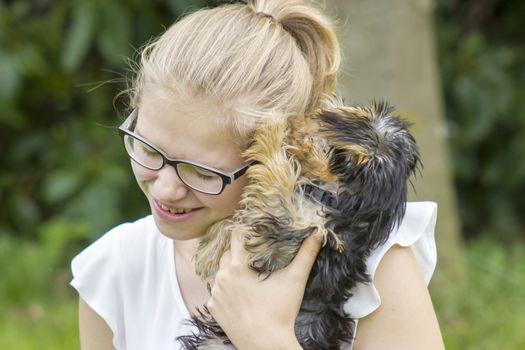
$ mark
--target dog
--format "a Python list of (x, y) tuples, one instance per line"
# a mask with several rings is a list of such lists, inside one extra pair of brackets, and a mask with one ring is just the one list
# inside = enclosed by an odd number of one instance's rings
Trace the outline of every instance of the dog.
[[(253, 164), (247, 171), (249, 182), (243, 191), (239, 209), (230, 218), (220, 221), (209, 228), (200, 243), (195, 259), (197, 273), (207, 281), (217, 272), (221, 255), (228, 249), (231, 233), (239, 233), (244, 239), (244, 245), (249, 257), (249, 267), (265, 277), (287, 266), (295, 256), (303, 240), (315, 229), (324, 242), (309, 276), (302, 304), (295, 325), (296, 336), (303, 349), (337, 349), (354, 339), (355, 320), (344, 311), (344, 303), (352, 297), (351, 290), (358, 283), (368, 283), (372, 280), (366, 272), (366, 260), (372, 250), (385, 242), (404, 216), (410, 178), (421, 165), (419, 152), (414, 138), (409, 131), (409, 123), (394, 114), (394, 109), (385, 102), (373, 102), (368, 106), (333, 105), (310, 115), (277, 120), (256, 129), (244, 157)], [(178, 337), (183, 349), (235, 348), (205, 307), (189, 322), (199, 330), (193, 335)]]

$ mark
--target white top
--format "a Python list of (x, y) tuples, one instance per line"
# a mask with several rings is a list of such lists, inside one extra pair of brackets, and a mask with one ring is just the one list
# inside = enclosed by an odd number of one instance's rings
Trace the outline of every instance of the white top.
[[(151, 215), (134, 222), (122, 224), (112, 229), (88, 247), (73, 259), (72, 264), (73, 279), (71, 284), (87, 304), (105, 320), (113, 332), (113, 344), (117, 350), (178, 349), (176, 337), (190, 333), (191, 328), (184, 323), (190, 316), (182, 298), (176, 277), (174, 252), (172, 241), (158, 231)], [(387, 242), (373, 251), (367, 261), (368, 274), (373, 277), (380, 261), (390, 247), (396, 244), (412, 248), (427, 285), (435, 268), (437, 256), (434, 235), (437, 207), (433, 202), (412, 202), (407, 204), (406, 214), (400, 226), (390, 236)], [(362, 318), (377, 309), (381, 303), (377, 290), (372, 283), (358, 285), (353, 291), (353, 297), (346, 303), (345, 310), (354, 318)]]

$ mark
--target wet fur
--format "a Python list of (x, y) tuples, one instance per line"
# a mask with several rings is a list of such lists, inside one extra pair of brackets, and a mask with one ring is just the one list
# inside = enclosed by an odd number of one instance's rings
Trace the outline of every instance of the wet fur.
[[(304, 238), (316, 228), (325, 241), (309, 277), (302, 305), (295, 324), (297, 338), (304, 349), (339, 349), (343, 342), (349, 342), (353, 339), (354, 319), (344, 311), (344, 304), (352, 296), (350, 291), (359, 283), (367, 283), (371, 279), (366, 273), (366, 260), (372, 250), (387, 240), (390, 233), (404, 216), (408, 180), (419, 164), (419, 153), (413, 137), (409, 134), (407, 121), (392, 115), (393, 109), (385, 103), (374, 103), (369, 107), (354, 106), (329, 108), (313, 115), (278, 121), (258, 129), (253, 136), (253, 141), (245, 154), (246, 159), (257, 162), (246, 172), (250, 180), (243, 193), (240, 208), (232, 217), (217, 223), (208, 230), (195, 256), (197, 272), (204, 280), (213, 277), (217, 270), (220, 257), (229, 246), (230, 234), (235, 232), (245, 236), (245, 249), (249, 252), (249, 267), (265, 276), (288, 265), (296, 254)], [(177, 338), (185, 349), (221, 349), (234, 348), (218, 325), (204, 308), (200, 315), (195, 315), (191, 322), (199, 330), (199, 334)], [(329, 206), (304, 193), (305, 186), (314, 185), (330, 193), (334, 199)]]

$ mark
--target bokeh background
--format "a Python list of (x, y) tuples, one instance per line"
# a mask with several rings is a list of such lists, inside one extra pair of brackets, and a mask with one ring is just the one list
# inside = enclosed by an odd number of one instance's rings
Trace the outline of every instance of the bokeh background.
[[(356, 96), (392, 98), (403, 116), (415, 122), (415, 132), (425, 149), (423, 178), (417, 180), (418, 199), (435, 200), (441, 203), (437, 234), (440, 258), (431, 290), (447, 349), (525, 349), (525, 90), (525, 2), (521, 0), (325, 0), (327, 11), (337, 16), (345, 50), (345, 66), (341, 90), (347, 101), (359, 100)], [(0, 0), (0, 349), (78, 349), (77, 296), (68, 284), (70, 279), (69, 262), (73, 256), (115, 224), (147, 214), (148, 207), (132, 177), (116, 128), (127, 111), (125, 96), (120, 95), (133, 75), (128, 61), (136, 58), (138, 48), (169, 26), (180, 14), (202, 6), (216, 5), (219, 1), (61, 0)], [(428, 81), (416, 70), (417, 62), (425, 62), (430, 74), (428, 114), (410, 106), (398, 91), (411, 91), (415, 81)], [(365, 59), (367, 49), (382, 48), (388, 66)], [(371, 24), (369, 13), (385, 28), (382, 34)], [(386, 35), (402, 28), (404, 32), (391, 38)], [(359, 38), (366, 38), (366, 43), (356, 48)], [(422, 101), (421, 95), (413, 94), (413, 101)], [(408, 65), (403, 54), (413, 60)], [(373, 4), (375, 13), (366, 9)]]

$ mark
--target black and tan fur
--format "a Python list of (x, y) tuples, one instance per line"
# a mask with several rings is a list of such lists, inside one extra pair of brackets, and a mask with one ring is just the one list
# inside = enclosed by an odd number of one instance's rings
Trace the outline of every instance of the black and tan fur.
[[(197, 272), (204, 279), (215, 276), (222, 253), (229, 248), (230, 233), (237, 232), (245, 236), (245, 247), (249, 254), (249, 265), (255, 271), (265, 276), (288, 265), (296, 254), (304, 238), (316, 228), (325, 241), (309, 277), (302, 305), (295, 326), (297, 338), (304, 349), (336, 349), (353, 338), (354, 320), (344, 310), (343, 305), (352, 296), (350, 291), (358, 283), (368, 283), (370, 279), (366, 272), (366, 259), (373, 249), (388, 239), (390, 233), (404, 216), (408, 180), (420, 163), (418, 149), (405, 121), (392, 115), (393, 109), (384, 103), (374, 103), (370, 106), (333, 107), (312, 115), (276, 121), (256, 130), (250, 146), (245, 153), (247, 160), (256, 162), (247, 172), (250, 181), (244, 191), (239, 210), (230, 218), (217, 223), (208, 230), (195, 256)], [(224, 333), (204, 308), (201, 315), (193, 317), (192, 322), (199, 330), (199, 334), (178, 338), (185, 349), (233, 348)]]

